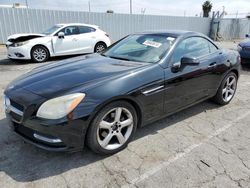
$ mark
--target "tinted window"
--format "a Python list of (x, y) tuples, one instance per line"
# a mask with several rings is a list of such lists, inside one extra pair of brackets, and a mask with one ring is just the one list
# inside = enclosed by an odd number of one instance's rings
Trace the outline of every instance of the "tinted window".
[(94, 32), (95, 30), (95, 29), (91, 27), (83, 26), (79, 26), (79, 30), (80, 34)]
[(198, 58), (209, 54), (210, 53), (210, 49), (209, 44), (211, 43), (207, 40), (203, 38), (199, 37), (191, 37), (189, 38), (184, 40), (180, 43), (177, 46), (174, 50), (171, 60), (172, 63), (179, 62), (180, 62), (181, 58), (185, 56), (190, 57)]
[(59, 31), (58, 33), (61, 32), (63, 32), (65, 35), (66, 36), (79, 34), (78, 28), (75, 26), (69, 26), (67, 27), (66, 27)]

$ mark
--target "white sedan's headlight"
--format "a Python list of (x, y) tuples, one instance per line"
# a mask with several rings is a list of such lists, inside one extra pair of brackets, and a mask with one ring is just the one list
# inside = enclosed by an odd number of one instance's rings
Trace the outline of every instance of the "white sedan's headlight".
[(14, 47), (17, 47), (22, 46), (28, 43), (30, 41), (26, 41), (22, 42), (18, 42), (13, 44)]
[(35, 116), (47, 119), (59, 119), (64, 117), (74, 110), (80, 102), (84, 99), (85, 95), (84, 93), (75, 93), (73, 94), (67, 95), (52, 99), (49, 100), (43, 103), (38, 110), (37, 115)]

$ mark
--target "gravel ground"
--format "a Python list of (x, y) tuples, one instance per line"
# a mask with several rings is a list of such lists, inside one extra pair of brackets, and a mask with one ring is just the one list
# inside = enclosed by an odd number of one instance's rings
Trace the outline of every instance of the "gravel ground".
[[(130, 187), (224, 187), (250, 187), (250, 98), (248, 92), (250, 88), (250, 67), (244, 67), (238, 85), (238, 90), (234, 99), (229, 105), (221, 107), (216, 105), (209, 101), (204, 102), (138, 130), (134, 139), (126, 149), (114, 155), (107, 157), (98, 156), (87, 149), (81, 152), (68, 154), (47, 152), (25, 143), (8, 128), (3, 109), (0, 110), (0, 187), (4, 188), (19, 187)], [(6, 55), (5, 48), (0, 48), (0, 78), (1, 98), (4, 89), (9, 82), (18, 76), (40, 65), (29, 62), (15, 62), (5, 59)], [(226, 42), (219, 45), (228, 48), (235, 48), (236, 44), (231, 42)], [(63, 59), (66, 57), (52, 60), (54, 61)]]

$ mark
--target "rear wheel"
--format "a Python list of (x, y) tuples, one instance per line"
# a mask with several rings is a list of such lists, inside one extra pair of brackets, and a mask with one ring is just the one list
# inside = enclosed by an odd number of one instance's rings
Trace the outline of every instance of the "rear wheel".
[(223, 105), (225, 105), (229, 103), (233, 98), (235, 94), (237, 87), (237, 77), (235, 73), (231, 72), (224, 78), (224, 79), (221, 84), (217, 92), (217, 93), (213, 99), (216, 103)]
[(132, 138), (136, 129), (137, 125), (137, 115), (135, 110), (132, 105), (124, 101), (118, 101), (108, 105), (101, 110), (96, 116), (92, 122), (88, 131), (87, 138), (87, 143), (89, 148), (93, 151), (100, 154), (112, 154), (117, 152), (125, 148)]
[(39, 62), (37, 63), (44, 62), (49, 58), (49, 52), (47, 48), (43, 46), (36, 46), (32, 48), (31, 53), (31, 59), (35, 62)]
[(94, 52), (96, 53), (100, 53), (104, 51), (107, 47), (107, 45), (103, 42), (99, 42), (95, 45)]

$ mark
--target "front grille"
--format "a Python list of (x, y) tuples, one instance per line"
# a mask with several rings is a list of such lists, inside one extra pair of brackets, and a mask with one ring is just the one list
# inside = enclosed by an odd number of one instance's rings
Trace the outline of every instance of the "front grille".
[(24, 106), (20, 104), (17, 103), (11, 99), (10, 98), (10, 102), (11, 106), (12, 106), (19, 110), (23, 112), (24, 110)]
[(23, 117), (19, 115), (12, 111), (9, 112), (11, 113), (9, 113), (12, 118), (13, 121), (17, 122), (21, 122), (22, 118)]
[(9, 113), (9, 114), (13, 121), (18, 122), (16, 123), (20, 123), (22, 120), (24, 112), (24, 106), (14, 101), (15, 100), (10, 99), (6, 96), (4, 96), (4, 103), (6, 112)]

